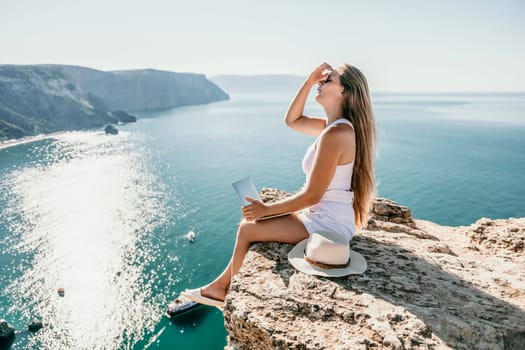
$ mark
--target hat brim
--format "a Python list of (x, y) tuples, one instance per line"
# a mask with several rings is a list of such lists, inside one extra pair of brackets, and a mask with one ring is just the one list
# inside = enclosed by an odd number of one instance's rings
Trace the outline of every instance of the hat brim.
[(365, 272), (367, 268), (367, 263), (365, 258), (359, 253), (353, 250), (350, 253), (350, 263), (347, 267), (330, 269), (325, 269), (309, 264), (304, 258), (304, 253), (308, 239), (305, 239), (294, 246), (288, 254), (288, 260), (294, 268), (304, 273), (326, 277), (340, 277), (355, 274), (361, 274)]

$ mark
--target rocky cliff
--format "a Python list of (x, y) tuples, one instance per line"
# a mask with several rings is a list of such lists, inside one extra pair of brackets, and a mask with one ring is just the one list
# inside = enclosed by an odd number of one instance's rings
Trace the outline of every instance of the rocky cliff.
[(204, 74), (180, 73), (150, 69), (114, 71), (105, 72), (83, 67), (71, 66), (60, 66), (62, 70), (72, 78), (78, 86), (103, 100), (108, 107), (113, 110), (118, 109), (127, 111), (163, 109), (187, 105), (194, 105), (226, 100), (230, 97), (214, 83), (206, 78)]
[[(234, 278), (224, 308), (225, 325), (229, 333), (227, 349), (497, 349), (513, 350), (525, 349), (525, 218), (502, 220), (481, 219), (470, 226), (448, 227), (412, 218), (409, 209), (389, 200), (377, 199), (374, 205), (372, 218), (365, 229), (359, 230), (351, 244), (353, 249), (363, 254), (368, 262), (368, 270), (362, 275), (331, 279), (311, 276), (295, 271), (287, 261), (287, 253), (293, 246), (277, 243), (257, 244), (252, 247), (239, 274)], [(276, 199), (284, 194), (267, 189), (263, 194), (266, 199)]]
[(86, 128), (102, 125), (115, 120), (108, 115), (108, 111), (102, 102), (88, 97), (79, 90), (67, 75), (58, 68), (44, 68), (37, 66), (5, 66), (0, 66), (0, 139), (17, 138), (25, 136), (62, 130)]
[(171, 108), (177, 106), (208, 103), (228, 99), (228, 95), (201, 74), (178, 73), (150, 70), (105, 72), (82, 67), (55, 65), (0, 65), (0, 141), (7, 139), (58, 131), (97, 127), (109, 123), (133, 121), (133, 117), (126, 114), (125, 111)]

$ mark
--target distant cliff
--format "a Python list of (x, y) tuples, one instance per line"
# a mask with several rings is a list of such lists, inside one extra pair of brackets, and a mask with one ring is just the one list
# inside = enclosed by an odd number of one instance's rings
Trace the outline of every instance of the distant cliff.
[[(239, 96), (255, 96), (260, 99), (260, 95), (267, 99), (272, 99), (276, 98), (280, 100), (291, 100), (305, 81), (306, 77), (291, 75), (279, 75), (274, 74), (270, 75), (220, 75), (209, 78), (221, 88), (227, 91), (232, 95)], [(311, 92), (312, 98), (316, 92), (317, 85)]]
[(210, 78), (210, 80), (229, 92), (234, 93), (252, 91), (270, 91), (268, 92), (277, 91), (279, 92), (286, 91), (296, 92), (305, 80), (307, 77), (293, 75), (279, 74), (269, 74), (267, 75), (218, 75)]
[(72, 78), (78, 86), (102, 99), (109, 108), (113, 110), (118, 109), (127, 111), (163, 109), (186, 105), (196, 105), (225, 100), (230, 97), (214, 83), (207, 79), (204, 74), (179, 73), (149, 69), (116, 71), (105, 72), (83, 67), (69, 66), (61, 66), (62, 70)]
[[(351, 247), (365, 256), (368, 263), (368, 269), (364, 274), (331, 279), (313, 276), (296, 271), (288, 262), (287, 255), (292, 245), (273, 243), (260, 243), (252, 246), (238, 275), (234, 277), (224, 307), (225, 326), (229, 333), (227, 349), (343, 349), (354, 350), (377, 349), (464, 349), (525, 350), (525, 218), (501, 220), (481, 219), (470, 226), (448, 227), (421, 220), (413, 220), (409, 209), (387, 199), (377, 199), (374, 204), (373, 215), (366, 228), (358, 231)], [(284, 194), (267, 190), (263, 192), (263, 199), (277, 199)]]
[(201, 74), (179, 73), (151, 70), (141, 70), (105, 72), (83, 67), (56, 65), (0, 65), (0, 141), (8, 139), (58, 131), (97, 127), (107, 123), (128, 122), (135, 119), (123, 111), (129, 111), (170, 108), (179, 106), (214, 102), (229, 99), (228, 95)]

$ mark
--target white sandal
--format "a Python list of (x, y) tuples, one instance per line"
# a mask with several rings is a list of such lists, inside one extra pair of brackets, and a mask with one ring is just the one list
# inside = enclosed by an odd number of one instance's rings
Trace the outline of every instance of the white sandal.
[(212, 306), (222, 309), (224, 304), (224, 302), (219, 300), (214, 299), (203, 296), (200, 288), (196, 289), (188, 289), (181, 293), (181, 295), (191, 300), (201, 304)]

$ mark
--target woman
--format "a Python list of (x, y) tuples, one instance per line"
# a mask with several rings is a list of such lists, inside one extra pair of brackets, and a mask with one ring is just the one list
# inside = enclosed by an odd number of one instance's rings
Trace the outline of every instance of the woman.
[[(293, 196), (272, 204), (265, 204), (247, 197), (251, 204), (242, 208), (243, 218), (239, 226), (233, 255), (227, 267), (213, 282), (199, 289), (189, 290), (181, 294), (192, 300), (202, 303), (221, 307), (227, 293), (232, 276), (238, 272), (251, 243), (273, 241), (294, 244), (306, 238), (318, 230), (330, 230), (338, 233), (350, 241), (354, 234), (356, 226), (360, 227), (366, 223), (370, 205), (375, 193), (374, 162), (375, 140), (375, 126), (366, 79), (358, 69), (346, 64), (334, 71), (330, 65), (323, 63), (310, 74), (292, 102), (284, 119), (288, 126), (300, 132), (317, 137), (316, 141), (308, 149), (303, 160), (303, 169), (306, 174), (306, 182), (303, 188)], [(316, 100), (323, 108), (326, 114), (326, 119), (302, 115), (310, 89), (318, 83)], [(261, 221), (253, 221), (259, 217), (292, 211), (292, 215)]]

